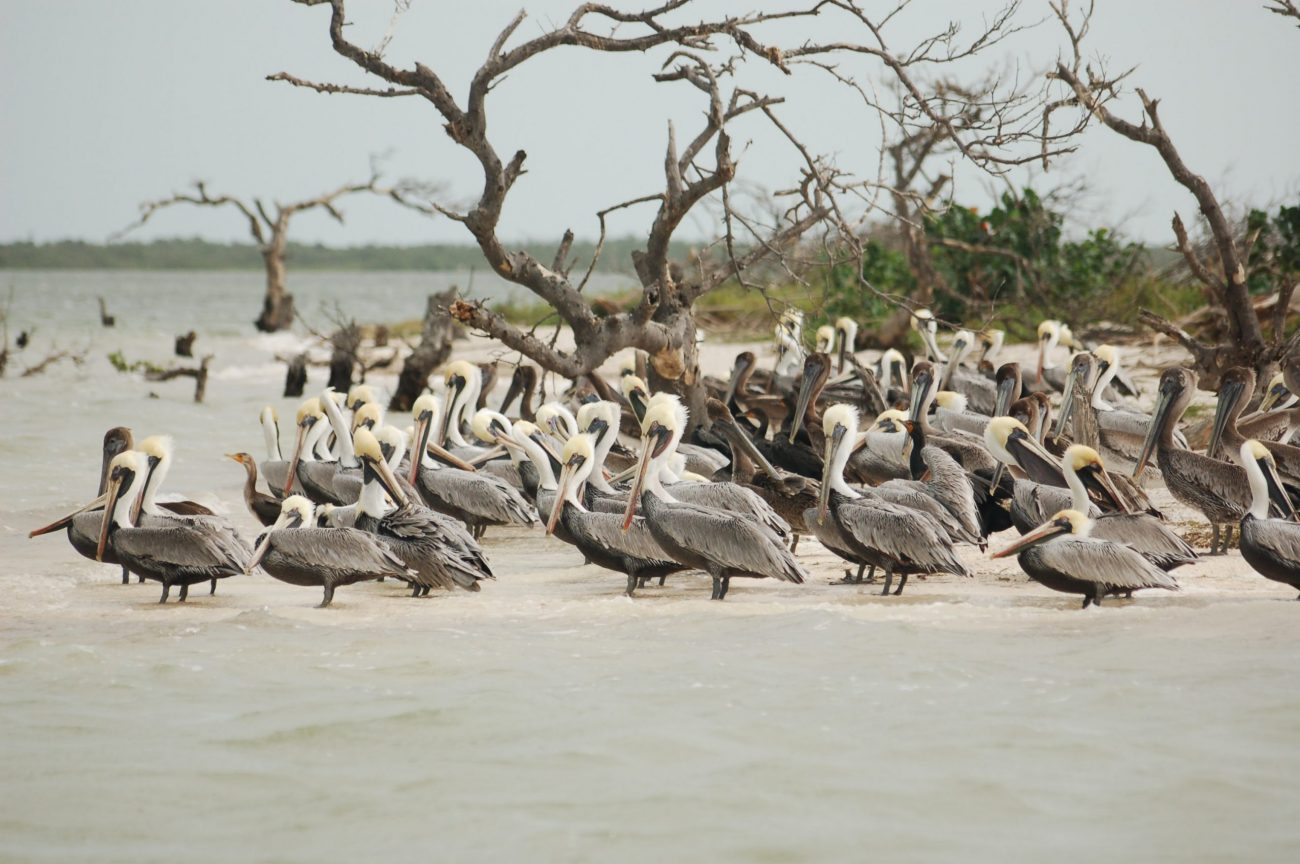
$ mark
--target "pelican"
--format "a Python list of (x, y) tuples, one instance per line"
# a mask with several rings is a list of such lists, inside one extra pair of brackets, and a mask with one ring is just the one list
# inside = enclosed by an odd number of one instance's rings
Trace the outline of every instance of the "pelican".
[[(1272, 453), (1257, 440), (1249, 439), (1240, 446), (1240, 458), (1249, 479), (1253, 502), (1240, 524), (1240, 549), (1244, 560), (1260, 575), (1300, 590), (1300, 524), (1295, 521), (1295, 512), (1278, 476)], [(1281, 508), (1288, 518), (1270, 518), (1270, 503)]]
[[(1206, 451), (1206, 455), (1215, 456), (1221, 441), (1228, 455), (1236, 462), (1247, 439), (1239, 427), (1238, 418), (1251, 399), (1255, 389), (1256, 373), (1247, 367), (1233, 367), (1224, 372), (1220, 380), (1219, 403), (1213, 423), (1210, 441)], [(1274, 441), (1265, 441), (1260, 444), (1272, 454), (1276, 471), (1284, 481), (1292, 486), (1300, 485), (1300, 447)], [(1262, 415), (1263, 422), (1255, 422), (1251, 436), (1257, 439), (1265, 433), (1271, 438), (1279, 438), (1289, 419), (1283, 411)], [(1269, 426), (1266, 433), (1259, 431), (1264, 426)]]
[(911, 320), (911, 326), (922, 338), (928, 359), (935, 363), (945, 363), (949, 360), (940, 350), (936, 342), (937, 328), (937, 322), (929, 309), (921, 308), (914, 311)]
[(249, 512), (264, 526), (274, 525), (282, 514), (282, 501), (274, 496), (256, 490), (258, 473), (257, 464), (253, 457), (245, 452), (224, 454), (230, 459), (242, 465), (246, 471), (246, 479), (243, 489), (243, 498)]
[(298, 434), (287, 473), (282, 495), (288, 497), (296, 482), (312, 500), (337, 505), (345, 504), (333, 491), (334, 464), (317, 460), (316, 445), (325, 438), (330, 429), (320, 398), (310, 398), (303, 402), (296, 415)]
[(568, 408), (557, 402), (548, 402), (540, 407), (536, 413), (536, 424), (541, 428), (562, 442), (566, 441), (578, 432), (577, 420)]
[(1082, 608), (1100, 604), (1106, 594), (1150, 588), (1178, 590), (1178, 583), (1172, 576), (1156, 567), (1136, 551), (1122, 544), (1090, 537), (1094, 522), (1084, 513), (1073, 510), (1062, 510), (1052, 516), (1051, 520), (990, 557), (1003, 558), (1016, 553), (1019, 565), (1032, 579), (1054, 591), (1084, 595)]
[[(1127, 512), (1123, 499), (1105, 468), (1101, 456), (1092, 448), (1082, 445), (1073, 445), (1065, 451), (1062, 465), (1071, 496), (1069, 509), (1088, 514), (1092, 520), (1092, 537), (1129, 546), (1158, 568), (1166, 572), (1196, 561), (1197, 555), (1190, 545), (1166, 526), (1162, 521), (1150, 512)], [(1119, 512), (1091, 515), (1089, 484), (1095, 497), (1108, 503)]]
[(909, 420), (920, 425), (928, 440), (945, 450), (967, 470), (974, 471), (982, 468), (995, 470), (996, 462), (977, 436), (957, 431), (941, 436), (930, 427), (928, 417), (929, 408), (934, 398), (935, 375), (933, 365), (927, 361), (920, 361), (913, 367), (911, 400)]
[(1052, 355), (1062, 339), (1063, 324), (1055, 320), (1044, 320), (1038, 327), (1038, 358), (1035, 385), (1039, 390), (1046, 386), (1057, 391), (1063, 391), (1065, 382), (1065, 375), (1052, 359)]
[(1285, 372), (1279, 371), (1270, 380), (1269, 386), (1259, 407), (1259, 412), (1266, 412), (1275, 406), (1279, 409), (1284, 409), (1292, 407), (1297, 404), (1300, 400), (1287, 386)]
[(250, 552), (239, 542), (231, 542), (229, 536), (203, 520), (167, 520), (148, 527), (136, 527), (134, 516), (136, 501), (143, 498), (150, 471), (149, 457), (139, 451), (129, 450), (117, 455), (110, 465), (106, 504), (101, 523), (96, 558), (101, 561), (110, 546), (117, 559), (132, 572), (146, 579), (162, 582), (163, 589), (159, 603), (166, 603), (172, 585), (181, 585), (179, 600), (186, 601), (190, 585), (228, 577), (245, 572)]
[(532, 525), (535, 521), (527, 503), (513, 487), (498, 477), (475, 471), (463, 461), (459, 467), (448, 467), (429, 457), (428, 450), (430, 432), (437, 424), (438, 405), (432, 394), (422, 394), (414, 403), (412, 413), (416, 423), (408, 480), (415, 487), (426, 504), (434, 510), (462, 521), (475, 539), (480, 539), (488, 527), (503, 525)]
[(894, 387), (897, 380), (897, 390), (903, 393), (907, 393), (910, 381), (906, 372), (906, 359), (902, 353), (896, 349), (890, 348), (882, 352), (876, 367), (876, 376), (881, 387), (887, 393)]
[(272, 406), (266, 405), (258, 417), (262, 428), (267, 454), (266, 460), (261, 464), (261, 472), (265, 478), (268, 486), (271, 490), (284, 488), (287, 478), (289, 464), (282, 455), (278, 414)]
[[(398, 463), (405, 448), (405, 437), (391, 427), (383, 427), (376, 433), (361, 427), (354, 433), (354, 448), (363, 466), (363, 488), (358, 504), (356, 527), (376, 535), (414, 575), (408, 577), (415, 586), (415, 593), (427, 593), (433, 586), (449, 590), (457, 586), (470, 591), (479, 591), (481, 580), (494, 578), (480, 547), (458, 522), (413, 505), (389, 466), (380, 443), (380, 435), (392, 450), (392, 460)], [(384, 498), (384, 491), (397, 503), (397, 509), (389, 511)]]
[(315, 528), (313, 505), (307, 498), (294, 494), (281, 502), (281, 514), (261, 537), (244, 572), (249, 573), (258, 566), (275, 578), (292, 585), (323, 588), (323, 599), (318, 608), (330, 607), (336, 587), (389, 577), (406, 579), (412, 576), (400, 559), (379, 542), (372, 534), (351, 528)]
[(858, 331), (858, 323), (850, 317), (844, 316), (836, 321), (834, 329), (836, 348), (838, 356), (837, 367), (837, 373), (845, 372), (846, 358), (856, 353), (856, 339)]
[(977, 359), (977, 366), (983, 369), (987, 363), (990, 368), (997, 368), (997, 358), (1001, 353), (1005, 337), (1005, 331), (994, 328), (985, 328), (976, 335), (981, 346), (980, 353)]
[(985, 375), (978, 372), (969, 372), (962, 367), (962, 360), (972, 351), (976, 341), (975, 333), (964, 329), (956, 333), (950, 348), (950, 357), (944, 368), (939, 385), (940, 391), (956, 391), (966, 399), (975, 413), (985, 417), (993, 415), (996, 411), (998, 395), (996, 384)]
[(817, 487), (816, 482), (797, 474), (785, 473), (771, 464), (722, 403), (711, 399), (706, 405), (715, 430), (727, 440), (732, 449), (730, 471), (731, 481), (755, 492), (783, 519), (790, 524), (794, 534), (790, 550), (795, 552), (800, 534), (809, 530), (803, 516), (816, 502)]
[(844, 471), (856, 432), (856, 409), (842, 404), (829, 407), (822, 418), (826, 435), (824, 470), (819, 493), (816, 521), (824, 525), (828, 512), (839, 529), (841, 539), (854, 554), (853, 562), (886, 569), (886, 582), (882, 595), (889, 594), (895, 574), (902, 575), (895, 595), (901, 594), (910, 573), (951, 573), (963, 576), (971, 575), (953, 553), (950, 539), (942, 527), (927, 514), (888, 502), (850, 487), (844, 480)]
[(815, 333), (815, 351), (821, 353), (829, 353), (834, 350), (837, 336), (837, 332), (835, 326), (828, 324), (819, 326)]
[[(511, 382), (502, 400), (499, 410), (504, 414), (517, 398), (519, 402), (519, 418), (530, 421), (534, 421), (535, 413), (533, 401), (538, 381), (538, 372), (536, 367), (522, 364), (517, 366), (512, 376)], [(635, 360), (633, 360), (633, 369), (635, 369)]]
[(558, 522), (563, 522), (567, 539), (581, 551), (588, 562), (627, 575), (626, 592), (629, 596), (648, 579), (658, 578), (662, 581), (667, 575), (684, 568), (661, 549), (642, 518), (634, 518), (626, 531), (622, 527), (623, 517), (616, 513), (590, 511), (583, 504), (579, 491), (598, 464), (591, 434), (579, 433), (569, 439), (561, 455), (562, 468), (557, 491), (547, 523), (547, 535), (554, 533)]
[[(883, 500), (926, 513), (937, 521), (953, 541), (982, 545), (983, 541), (973, 488), (965, 472), (944, 450), (926, 443), (923, 430), (915, 423), (904, 421), (911, 445), (909, 468), (911, 479), (893, 479), (872, 488), (871, 493)], [(842, 406), (846, 415), (845, 422), (857, 423), (856, 410), (849, 406)]]
[(643, 424), (642, 449), (624, 517), (623, 530), (629, 530), (638, 506), (642, 508), (651, 533), (665, 553), (683, 566), (708, 572), (713, 582), (712, 600), (724, 600), (733, 577), (774, 578), (799, 584), (806, 580), (807, 574), (784, 545), (783, 537), (764, 524), (731, 511), (681, 501), (660, 483), (659, 470), (683, 432), (685, 408), (669, 401), (648, 407)]
[[(1160, 379), (1153, 419), (1139, 455), (1133, 477), (1139, 479), (1154, 450), (1166, 486), (1174, 497), (1187, 506), (1200, 511), (1212, 525), (1211, 555), (1226, 553), (1233, 526), (1242, 519), (1251, 506), (1251, 490), (1244, 468), (1178, 447), (1174, 438), (1174, 429), (1194, 395), (1197, 379), (1195, 372), (1179, 367), (1166, 369)], [(1221, 545), (1219, 528), (1226, 523), (1229, 527)]]
[(129, 584), (129, 573), (127, 567), (117, 560), (111, 549), (106, 550), (104, 557), (97, 559), (96, 554), (99, 530), (103, 519), (100, 512), (107, 501), (106, 492), (111, 462), (116, 456), (132, 448), (133, 442), (131, 430), (125, 427), (113, 427), (106, 432), (103, 439), (100, 479), (97, 498), (88, 504), (53, 523), (29, 532), (29, 538), (43, 535), (66, 527), (68, 541), (78, 553), (86, 558), (122, 566), (122, 584)]
[(441, 426), (435, 442), (462, 459), (472, 462), (486, 453), (485, 449), (471, 444), (464, 439), (461, 430), (471, 406), (476, 404), (482, 381), (481, 369), (464, 360), (451, 363), (445, 374), (446, 394)]
[(777, 360), (774, 369), (774, 376), (780, 378), (793, 377), (802, 365), (804, 360), (803, 335), (803, 312), (790, 306), (783, 311), (775, 328), (775, 337), (777, 344)]
[(382, 406), (377, 398), (374, 390), (370, 385), (358, 384), (350, 388), (344, 401), (347, 408), (355, 413), (368, 404), (372, 404), (382, 410)]

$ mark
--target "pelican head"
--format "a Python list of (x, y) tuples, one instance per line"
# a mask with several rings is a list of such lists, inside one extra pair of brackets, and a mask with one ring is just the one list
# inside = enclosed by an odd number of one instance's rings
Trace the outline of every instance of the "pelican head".
[(362, 384), (358, 384), (350, 387), (345, 401), (346, 407), (353, 411), (358, 410), (362, 405), (369, 404), (376, 404), (378, 401), (375, 395), (373, 388), (368, 385)]
[(154, 435), (146, 438), (139, 443), (137, 449), (146, 455), (152, 466), (162, 462), (170, 461), (174, 451), (173, 437), (166, 435)]
[(977, 337), (981, 347), (981, 351), (978, 361), (981, 366), (987, 360), (991, 365), (1002, 348), (1005, 338), (1005, 331), (994, 328), (987, 328), (980, 331)]
[(637, 358), (635, 348), (622, 356), (619, 361), (618, 366), (618, 374), (620, 378), (629, 375), (635, 375), (637, 370)]
[[(817, 512), (818, 523), (823, 524), (828, 510), (832, 488), (843, 490), (842, 470), (858, 431), (859, 415), (856, 407), (846, 403), (840, 403), (827, 408), (822, 418), (825, 435), (825, 450), (823, 460), (823, 473), (818, 497)], [(845, 446), (846, 440), (850, 446)]]
[(263, 534), (244, 570), (245, 574), (250, 574), (261, 562), (269, 550), (272, 539), (271, 535), (274, 531), (307, 527), (314, 527), (315, 510), (311, 501), (300, 495), (291, 495), (281, 501), (281, 511), (276, 521), (265, 534)]
[(431, 394), (426, 393), (417, 398), (412, 406), (412, 415), (414, 422), (411, 438), (412, 456), (408, 479), (413, 485), (418, 478), (419, 470), (428, 446), (431, 432), (437, 424), (440, 413), (440, 407), (435, 397)]
[(1009, 362), (1000, 366), (995, 374), (995, 390), (996, 394), (994, 416), (1001, 416), (1006, 414), (1013, 400), (1017, 399), (1022, 389), (1022, 382), (1019, 362)]
[(600, 440), (612, 428), (617, 430), (621, 411), (617, 404), (605, 401), (595, 401), (586, 403), (580, 407), (577, 416), (577, 428), (579, 432), (591, 434), (595, 439)]
[(568, 408), (557, 402), (549, 402), (539, 407), (536, 413), (536, 422), (554, 436), (563, 441), (577, 433), (576, 421)]
[(844, 316), (835, 321), (835, 345), (837, 352), (837, 371), (842, 372), (846, 363), (846, 358), (856, 351), (856, 338), (858, 331), (858, 323), (852, 317)]
[(499, 444), (509, 447), (516, 446), (514, 441), (510, 438), (511, 422), (507, 417), (499, 412), (484, 408), (476, 412), (471, 423), (472, 433), (482, 442), (488, 444)]
[(964, 394), (958, 392), (946, 390), (940, 390), (935, 397), (935, 403), (939, 409), (959, 413), (967, 411), (968, 397)]
[[(666, 399), (647, 406), (642, 423), (641, 451), (625, 514), (623, 531), (631, 525), (651, 463), (657, 464), (664, 458), (672, 453), (676, 442), (682, 433), (686, 410), (678, 401)], [(653, 484), (659, 483), (656, 476)]]
[(132, 512), (136, 507), (137, 500), (143, 493), (143, 487), (149, 471), (148, 457), (138, 450), (127, 450), (114, 457), (109, 465), (103, 517), (96, 549), (96, 560), (102, 561), (112, 525), (129, 526), (133, 524)]
[(392, 427), (382, 427), (376, 431), (361, 426), (353, 434), (354, 449), (363, 466), (363, 478), (368, 479), (372, 474), (392, 499), (400, 505), (407, 503), (406, 496), (390, 467), (384, 453), (384, 444), (401, 450), (405, 450), (405, 438), (400, 431)]
[(382, 410), (377, 402), (365, 402), (354, 413), (352, 421), (352, 431), (362, 427), (373, 430), (382, 425)]
[(947, 357), (939, 350), (936, 339), (938, 324), (931, 311), (926, 308), (916, 309), (912, 314), (911, 326), (921, 337), (926, 348), (927, 355), (935, 362), (947, 362)]
[(592, 436), (586, 433), (579, 433), (571, 437), (566, 443), (561, 456), (562, 467), (555, 500), (547, 522), (546, 533), (551, 535), (562, 514), (566, 501), (581, 509), (580, 489), (593, 470), (595, 459), (595, 450)]
[(1015, 461), (1006, 449), (1007, 442), (1014, 436), (1032, 437), (1028, 429), (1021, 421), (1009, 416), (1002, 416), (991, 419), (985, 427), (984, 438), (986, 447), (1000, 462), (1011, 463)]
[(821, 326), (816, 330), (815, 337), (815, 351), (825, 353), (829, 353), (835, 347), (836, 331), (834, 326), (827, 324)]
[(1044, 370), (1056, 368), (1054, 363), (1049, 362), (1049, 353), (1059, 344), (1061, 337), (1061, 324), (1054, 320), (1045, 320), (1037, 327), (1038, 347), (1039, 345), (1036, 381), (1042, 382), (1042, 374)]
[(935, 381), (934, 367), (932, 363), (923, 360), (918, 362), (913, 366), (912, 373), (911, 400), (909, 415), (909, 420), (919, 421), (922, 415), (927, 411), (932, 398)]
[(641, 378), (635, 375), (624, 375), (621, 380), (620, 385), (622, 393), (632, 409), (639, 423), (643, 421), (649, 399), (649, 388)]
[(1112, 510), (1124, 512), (1128, 509), (1123, 498), (1114, 485), (1099, 453), (1091, 447), (1076, 444), (1067, 448), (1062, 458), (1062, 467), (1068, 481), (1071, 474), (1080, 481), (1087, 495)]
[(1267, 518), (1271, 502), (1285, 518), (1296, 519), (1296, 512), (1279, 476), (1273, 454), (1258, 440), (1249, 439), (1242, 443), (1240, 452), (1241, 462), (1246, 470), (1252, 493), (1252, 505), (1250, 509), (1250, 515), (1258, 519)]
[(1133, 476), (1135, 480), (1139, 479), (1154, 450), (1158, 439), (1167, 427), (1171, 429), (1182, 416), (1195, 393), (1198, 377), (1193, 371), (1180, 367), (1170, 367), (1162, 373), (1157, 389), (1157, 399), (1145, 439), (1137, 460)]
[(949, 359), (944, 369), (940, 383), (940, 389), (948, 390), (952, 377), (962, 360), (972, 349), (975, 343), (975, 335), (969, 330), (964, 329), (957, 331), (950, 347)]
[(1098, 362), (1098, 372), (1103, 374), (1113, 366), (1118, 365), (1118, 352), (1114, 345), (1105, 344), (1097, 347), (1093, 353)]
[(1218, 398), (1210, 439), (1206, 451), (1207, 456), (1215, 457), (1223, 434), (1235, 421), (1250, 399), (1255, 389), (1256, 377), (1254, 370), (1244, 367), (1232, 367), (1225, 371), (1220, 379)]
[(830, 357), (825, 353), (815, 352), (808, 355), (804, 362), (800, 386), (798, 391), (789, 434), (789, 442), (793, 443), (806, 418), (810, 406), (815, 404), (817, 398), (829, 377), (831, 364)]
[(1091, 532), (1093, 521), (1085, 514), (1072, 508), (1056, 512), (1046, 523), (1021, 537), (1018, 541), (998, 552), (991, 554), (991, 558), (1003, 558), (1026, 550), (1031, 547), (1063, 535), (1072, 535), (1079, 538), (1086, 538)]
[(1266, 412), (1275, 405), (1285, 407), (1295, 400), (1285, 382), (1284, 373), (1279, 371), (1271, 378), (1263, 399), (1259, 407), (1259, 412)]
[(899, 388), (906, 389), (908, 385), (906, 373), (906, 359), (902, 353), (896, 349), (890, 348), (884, 351), (880, 357), (881, 381), (882, 386), (887, 390), (892, 387), (896, 375)]

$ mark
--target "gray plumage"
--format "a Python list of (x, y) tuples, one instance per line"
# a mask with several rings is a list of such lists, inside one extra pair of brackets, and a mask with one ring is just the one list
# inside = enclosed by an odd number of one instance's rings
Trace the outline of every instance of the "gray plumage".
[(1018, 554), (1018, 563), (1030, 577), (1052, 590), (1085, 595), (1085, 604), (1098, 603), (1105, 594), (1151, 588), (1178, 590), (1178, 583), (1174, 578), (1158, 568), (1141, 555), (1126, 546), (1098, 538), (1070, 536), (1057, 537), (1026, 549)]
[(146, 579), (163, 583), (163, 592), (159, 602), (165, 602), (173, 585), (181, 586), (181, 601), (186, 599), (190, 585), (228, 577), (244, 572), (251, 552), (243, 542), (204, 520), (176, 520), (150, 521), (152, 517), (147, 517), (143, 527), (111, 527), (109, 539), (118, 560), (132, 572)]
[(309, 528), (274, 529), (267, 536), (268, 548), (260, 563), (263, 570), (280, 581), (299, 586), (318, 586), (324, 589), (323, 607), (330, 605), (336, 587), (389, 577), (410, 580), (415, 574), (407, 569), (401, 558), (387, 548), (372, 534), (348, 528)]

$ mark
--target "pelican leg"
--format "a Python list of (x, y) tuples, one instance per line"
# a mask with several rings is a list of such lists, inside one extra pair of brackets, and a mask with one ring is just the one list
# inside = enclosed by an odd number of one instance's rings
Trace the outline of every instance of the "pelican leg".
[[(865, 581), (867, 584), (872, 584), (876, 581), (875, 578), (876, 565), (870, 565), (870, 570)], [(863, 565), (860, 565), (857, 575), (857, 582), (863, 582), (862, 575), (863, 569)]]
[(637, 587), (644, 584), (644, 579), (628, 573), (625, 594), (630, 597), (634, 596), (634, 593)]
[(412, 591), (410, 596), (413, 598), (421, 596), (421, 586), (415, 583), (412, 583)]
[(658, 584), (662, 588), (665, 584), (666, 578), (666, 574), (660, 576)]
[(729, 581), (730, 577), (725, 577), (721, 578), (720, 589), (718, 600), (724, 600), (729, 588)]
[(143, 575), (139, 575), (137, 580), (137, 584), (142, 584), (145, 580), (144, 576)]
[(1084, 595), (1084, 599), (1081, 608), (1086, 609), (1092, 604), (1093, 600), (1092, 595)]
[(894, 596), (900, 596), (902, 593), (908, 579), (908, 573), (903, 573), (900, 579), (897, 589), (893, 592)]
[(1219, 554), (1220, 528), (1219, 523), (1212, 523), (1212, 535), (1210, 557)]
[(188, 594), (189, 583), (182, 583), (181, 590), (178, 598), (178, 602), (185, 602), (187, 598)]
[(210, 585), (210, 596), (215, 594), (216, 589), (218, 580), (216, 578), (212, 578)]
[(163, 581), (163, 589), (161, 597), (158, 602), (161, 604), (166, 603), (169, 595), (170, 587), (170, 583)]
[(1223, 543), (1223, 552), (1225, 555), (1233, 542), (1236, 525), (1234, 523), (1228, 523), (1226, 526), (1225, 539)]
[(129, 580), (130, 576), (128, 569), (124, 566), (122, 568), (122, 573), (121, 584), (125, 585), (129, 584)]
[(711, 600), (720, 600), (721, 580), (717, 575), (710, 574), (712, 577), (712, 591)]
[(325, 582), (323, 598), (322, 602), (318, 608), (324, 608), (329, 607), (332, 601), (335, 588), (332, 582)]
[(792, 541), (790, 546), (790, 550), (791, 554), (795, 553), (800, 540), (801, 535), (794, 532)]
[(644, 588), (648, 580), (648, 577), (637, 577), (637, 588)]
[(886, 568), (886, 579), (884, 587), (881, 593), (881, 596), (887, 596), (889, 595), (893, 580), (893, 573), (892, 568)]

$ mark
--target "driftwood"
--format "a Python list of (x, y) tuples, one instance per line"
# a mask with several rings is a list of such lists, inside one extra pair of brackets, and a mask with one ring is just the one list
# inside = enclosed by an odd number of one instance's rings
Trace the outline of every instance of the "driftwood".
[(176, 356), (189, 357), (193, 357), (192, 348), (197, 334), (192, 330), (187, 333), (176, 337), (174, 349)]
[(404, 362), (396, 388), (390, 400), (389, 410), (409, 411), (416, 400), (426, 389), (428, 378), (434, 369), (446, 361), (451, 354), (454, 325), (447, 309), (456, 300), (458, 289), (453, 286), (449, 291), (428, 296), (419, 344)]
[(204, 356), (197, 367), (187, 368), (175, 368), (164, 370), (146, 371), (145, 379), (151, 381), (166, 381), (182, 377), (191, 377), (195, 379), (195, 386), (194, 401), (201, 404), (205, 399), (210, 364), (213, 355), (209, 354)]
[(102, 296), (97, 298), (101, 325), (106, 328), (110, 328), (115, 326), (115, 316), (108, 313), (106, 303)]
[(303, 395), (307, 380), (307, 353), (301, 353), (290, 359), (286, 375), (283, 397), (299, 397)]
[[(66, 350), (60, 350), (52, 353), (36, 364), (25, 369), (20, 377), (31, 377), (43, 373), (49, 367), (65, 359), (70, 359), (77, 367), (84, 363), (85, 356), (84, 352), (79, 353)], [(3, 365), (0, 363), (0, 374), (3, 374)]]

